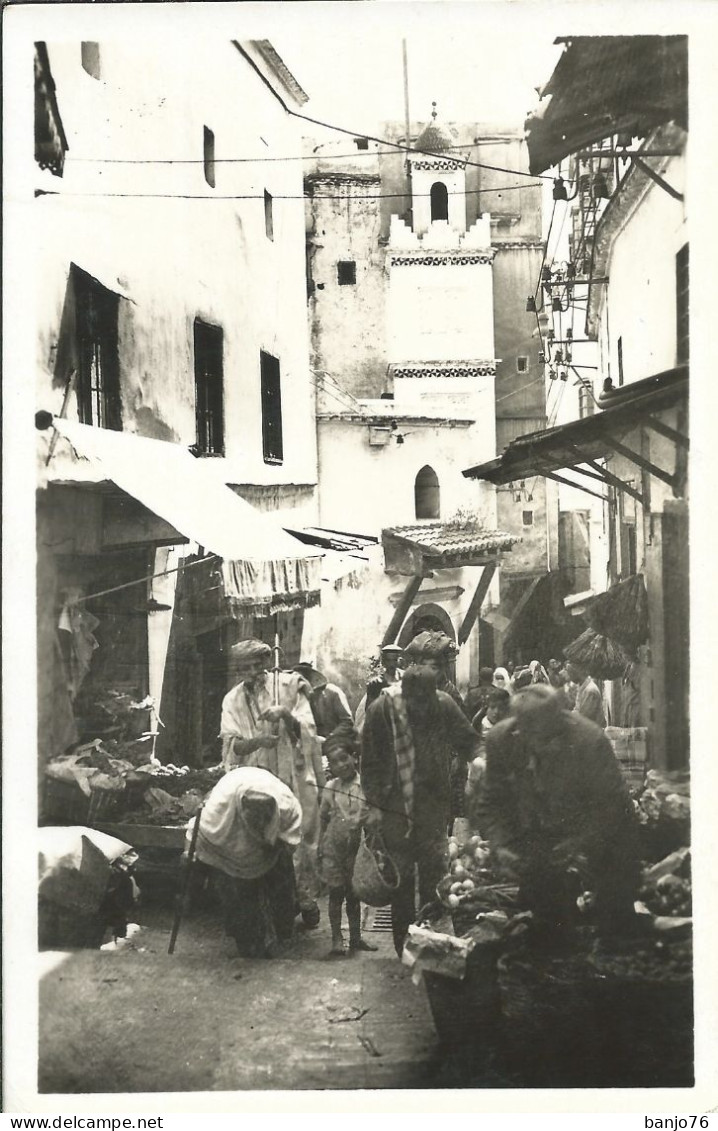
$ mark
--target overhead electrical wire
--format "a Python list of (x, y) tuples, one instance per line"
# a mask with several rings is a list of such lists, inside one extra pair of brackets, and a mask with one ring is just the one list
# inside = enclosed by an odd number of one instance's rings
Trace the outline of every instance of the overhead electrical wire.
[(541, 286), (541, 279), (543, 270), (546, 260), (547, 250), (551, 235), (551, 232), (555, 216), (557, 200), (554, 200), (545, 244), (541, 263), (538, 274), (538, 278), (534, 294), (534, 301), (538, 296)]
[[(331, 161), (343, 159), (370, 158), (386, 155), (397, 155), (395, 149), (373, 150), (356, 150), (352, 153), (334, 154), (319, 154), (316, 149), (312, 153), (296, 155), (249, 157), (215, 157), (213, 164), (238, 164), (290, 162), (297, 161)], [(153, 164), (204, 165), (204, 158), (118, 158), (96, 157), (73, 157), (68, 156), (65, 161), (72, 164), (79, 163), (127, 164), (137, 165)], [(473, 143), (448, 146), (441, 152), (472, 149), (488, 144), (501, 144), (493, 139), (481, 139)], [(482, 163), (480, 167), (515, 173), (523, 176), (532, 174), (521, 171), (489, 166)], [(367, 136), (356, 134), (357, 140), (363, 140)], [(410, 152), (423, 152), (412, 148)], [(385, 142), (391, 146), (395, 143)]]
[[(69, 190), (36, 189), (35, 196), (79, 197), (86, 198), (159, 199), (232, 201), (245, 200), (265, 201), (264, 192), (251, 194), (188, 193), (134, 192), (108, 192), (102, 191), (80, 192)], [(356, 201), (390, 199), (413, 199), (430, 198), (430, 193), (399, 192), (395, 193), (362, 193), (354, 195), (325, 193), (315, 194), (309, 192), (302, 194), (272, 194), (272, 201), (290, 201), (333, 200)], [(539, 187), (538, 183), (530, 185), (512, 186), (500, 186), (493, 188), (462, 190), (450, 190), (446, 195), (469, 196), (477, 196), (497, 192), (506, 192), (529, 187)]]

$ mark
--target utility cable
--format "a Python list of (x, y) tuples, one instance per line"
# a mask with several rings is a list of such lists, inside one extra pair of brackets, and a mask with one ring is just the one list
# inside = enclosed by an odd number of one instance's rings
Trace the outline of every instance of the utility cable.
[[(386, 155), (395, 155), (395, 149), (373, 150), (357, 150), (350, 153), (336, 154), (321, 154), (314, 151), (310, 154), (278, 156), (246, 157), (214, 157), (213, 164), (257, 164), (302, 161), (331, 161), (344, 159), (370, 158)], [(128, 158), (82, 157), (66, 156), (66, 164), (92, 163), (144, 165), (152, 164), (169, 165), (204, 165), (204, 158)], [(475, 149), (488, 144), (494, 145), (501, 144), (493, 139), (482, 139), (473, 143), (450, 145), (443, 152), (459, 150)], [(360, 140), (367, 135), (354, 135)], [(518, 171), (507, 169), (498, 171), (514, 172)], [(522, 170), (519, 175), (527, 175)]]
[[(349, 136), (376, 142), (382, 145), (386, 145), (396, 150), (440, 159), (445, 158), (446, 152), (437, 152), (420, 149), (410, 145), (391, 141), (385, 138), (381, 138), (362, 132), (361, 133), (320, 120), (291, 109), (287, 108), (289, 114), (297, 118), (318, 126)], [(464, 164), (471, 167), (509, 173), (518, 176), (534, 176), (530, 172), (486, 163), (467, 160)], [(553, 181), (554, 177), (549, 174), (536, 174), (540, 179)]]
[[(224, 201), (247, 201), (252, 200), (265, 201), (264, 194), (243, 194), (135, 192), (82, 192), (66, 190), (35, 189), (35, 197), (45, 196), (95, 198), (203, 200)], [(309, 192), (302, 194), (272, 194), (272, 201), (300, 201), (305, 204), (308, 200), (332, 200), (355, 201), (393, 199), (415, 199), (430, 198), (430, 193), (399, 192), (395, 193), (359, 193), (355, 195), (322, 193), (317, 195)], [(507, 186), (470, 190), (452, 190), (447, 192), (447, 196), (478, 196), (493, 192), (502, 192), (529, 187), (540, 187), (537, 182), (531, 185)]]
[(554, 200), (549, 226), (543, 253), (541, 265), (539, 270), (537, 283), (534, 293), (534, 303), (538, 296), (541, 286), (542, 273), (546, 260), (546, 256), (549, 243), (556, 210), (557, 201)]

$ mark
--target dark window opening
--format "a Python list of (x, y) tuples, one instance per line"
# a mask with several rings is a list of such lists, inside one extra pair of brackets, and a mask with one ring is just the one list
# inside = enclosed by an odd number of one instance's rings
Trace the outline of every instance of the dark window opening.
[(204, 174), (207, 184), (214, 188), (216, 183), (215, 178), (215, 136), (213, 131), (205, 126), (204, 129), (203, 146), (204, 164)]
[(440, 220), (448, 220), (448, 191), (446, 185), (441, 182), (437, 182), (432, 185), (430, 192), (431, 216), (431, 221)]
[(92, 77), (99, 80), (101, 76), (100, 63), (100, 52), (99, 43), (84, 41), (81, 44), (81, 63), (84, 70)]
[(522, 513), (522, 520), (524, 526), (528, 526), (533, 525), (533, 512), (529, 510), (524, 510)]
[(625, 579), (637, 573), (637, 539), (635, 522), (621, 521), (620, 533), (621, 578)]
[(368, 150), (369, 146), (369, 139), (366, 137), (358, 137), (353, 140), (358, 151), (359, 150)]
[(90, 275), (73, 266), (72, 275), (76, 309), (77, 371), (77, 399), (79, 420), (83, 423), (114, 430), (122, 430), (119, 371), (118, 330), (119, 296), (105, 288)]
[(265, 189), (264, 196), (265, 232), (268, 239), (273, 240), (273, 199), (271, 194)]
[(431, 466), (426, 465), (417, 474), (415, 482), (415, 518), (420, 519), (435, 519), (440, 517), (440, 487), (438, 477)]
[(263, 457), (266, 463), (281, 463), (283, 459), (283, 442), (280, 369), (279, 360), (266, 352), (260, 350), (262, 423)]
[(677, 333), (676, 358), (678, 365), (689, 361), (689, 244), (686, 243), (676, 255), (676, 327)]
[(223, 329), (195, 320), (194, 328), (195, 378), (196, 448), (198, 456), (224, 455), (223, 388)]
[(353, 261), (341, 261), (337, 263), (337, 273), (338, 283), (340, 286), (349, 285), (355, 285), (356, 281), (356, 263)]
[(517, 356), (517, 373), (526, 373), (528, 370), (528, 356)]
[(623, 354), (623, 345), (622, 336), (619, 336), (617, 344), (618, 370), (618, 385), (623, 387), (624, 381)]

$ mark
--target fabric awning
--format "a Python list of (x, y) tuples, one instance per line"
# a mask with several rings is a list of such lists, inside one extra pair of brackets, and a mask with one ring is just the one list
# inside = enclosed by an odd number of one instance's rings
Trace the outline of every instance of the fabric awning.
[(632, 137), (645, 137), (656, 128), (671, 121), (687, 129), (687, 36), (575, 36), (557, 40), (567, 46), (547, 84), (542, 88), (539, 108), (526, 122), (530, 172), (536, 175), (557, 164), (571, 154), (616, 134)]
[(684, 366), (661, 373), (616, 391), (614, 404), (607, 401), (608, 407), (594, 415), (556, 427), (527, 434), (511, 442), (499, 457), (463, 471), (464, 477), (482, 479), (498, 485), (516, 481), (537, 475), (552, 475), (559, 470), (580, 466), (591, 460), (602, 460), (614, 452), (613, 442), (618, 442), (655, 412), (671, 406), (688, 395), (688, 367)]
[(59, 434), (67, 439), (77, 454), (98, 470), (100, 479), (109, 480), (177, 530), (179, 535), (221, 558), (225, 593), (233, 606), (264, 607), (270, 611), (318, 602), (319, 597), (322, 550), (304, 545), (267, 516), (237, 495), (220, 479), (216, 468), (195, 457), (181, 445), (55, 418), (52, 423)]

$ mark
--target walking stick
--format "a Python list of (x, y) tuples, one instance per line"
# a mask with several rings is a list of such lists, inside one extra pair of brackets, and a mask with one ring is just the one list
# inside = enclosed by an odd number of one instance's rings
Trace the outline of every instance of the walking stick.
[(279, 685), (280, 663), (280, 651), (278, 625), (278, 617), (275, 613), (274, 622), (275, 631), (274, 636), (274, 658), (273, 681), (273, 698), (275, 707), (279, 705)]
[(175, 912), (168, 950), (169, 955), (173, 954), (182, 918), (188, 909), (189, 903), (190, 882), (192, 873), (202, 809), (201, 805), (196, 815), (185, 867), (180, 889), (177, 894), (175, 904)]

